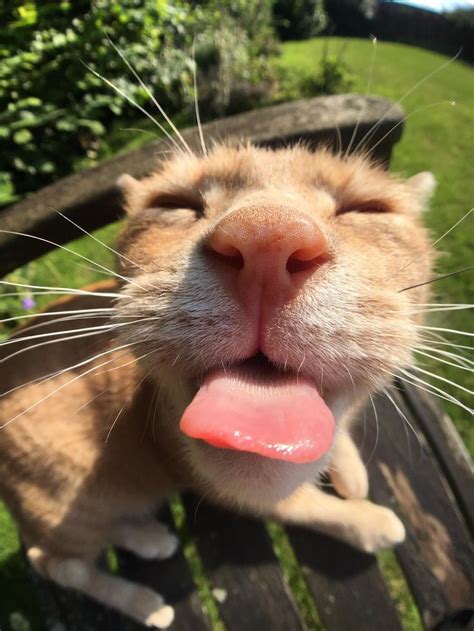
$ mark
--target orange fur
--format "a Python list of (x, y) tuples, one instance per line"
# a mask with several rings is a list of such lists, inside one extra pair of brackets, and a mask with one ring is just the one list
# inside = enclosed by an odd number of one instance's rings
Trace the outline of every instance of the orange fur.
[[(158, 172), (139, 182), (127, 176), (121, 179), (130, 220), (120, 240), (119, 273), (131, 280), (119, 287), (113, 281), (94, 290), (120, 290), (121, 299), (80, 296), (61, 301), (60, 310), (115, 306), (112, 323), (130, 323), (109, 332), (32, 349), (4, 362), (2, 369), (2, 391), (12, 391), (0, 400), (0, 423), (19, 417), (0, 430), (0, 492), (18, 522), (36, 569), (61, 584), (75, 587), (151, 626), (166, 627), (173, 616), (158, 597), (139, 587), (101, 574), (92, 566), (103, 546), (114, 541), (146, 556), (153, 549), (164, 556), (174, 550), (172, 536), (157, 530), (146, 521), (172, 492), (186, 488), (250, 512), (258, 512), (330, 532), (369, 552), (403, 539), (403, 527), (393, 513), (363, 500), (367, 491), (366, 471), (346, 431), (356, 408), (373, 392), (390, 382), (390, 374), (412, 363), (411, 350), (417, 336), (412, 307), (427, 300), (425, 287), (399, 293), (402, 288), (428, 279), (434, 257), (419, 216), (432, 182), (425, 175), (404, 183), (359, 156), (343, 159), (323, 150), (311, 153), (302, 148), (280, 150), (216, 147), (207, 157), (185, 156), (175, 157)], [(329, 255), (306, 274), (295, 292), (268, 311), (261, 344), (273, 363), (314, 379), (336, 416), (341, 431), (331, 456), (307, 465), (268, 460), (253, 454), (220, 450), (182, 435), (177, 424), (204, 374), (212, 368), (248, 358), (254, 351), (249, 317), (235, 292), (228, 290), (236, 274), (209, 250), (209, 238), (224, 219), (234, 221), (237, 213), (245, 213), (245, 221), (272, 226), (274, 208), (283, 208), (296, 220), (304, 215), (323, 235)], [(305, 483), (325, 469), (331, 457), (337, 465), (336, 487), (347, 499), (330, 498)], [(91, 315), (57, 324), (54, 315), (42, 319), (42, 333), (98, 324)], [(120, 348), (63, 374), (39, 379), (116, 347)], [(134, 606), (122, 605), (115, 593), (137, 594)], [(14, 350), (8, 346), (2, 349), (1, 360)], [(29, 341), (13, 349), (27, 348)], [(27, 326), (16, 337), (29, 332)]]

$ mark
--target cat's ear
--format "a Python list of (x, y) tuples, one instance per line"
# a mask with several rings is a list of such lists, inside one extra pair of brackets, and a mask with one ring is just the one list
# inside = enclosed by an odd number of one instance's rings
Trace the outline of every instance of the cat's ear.
[(436, 188), (437, 184), (435, 176), (430, 171), (424, 171), (408, 179), (406, 183), (412, 190), (415, 193), (423, 207), (426, 207)]
[(133, 209), (136, 207), (138, 199), (140, 196), (140, 182), (129, 174), (124, 173), (118, 177), (116, 184), (121, 194), (124, 201), (124, 207), (128, 214), (133, 213)]

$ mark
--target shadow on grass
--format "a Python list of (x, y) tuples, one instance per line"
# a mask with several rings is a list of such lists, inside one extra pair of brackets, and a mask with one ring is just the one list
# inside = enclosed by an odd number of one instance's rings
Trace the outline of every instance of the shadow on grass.
[(29, 574), (31, 570), (27, 567), (27, 563), (21, 551), (17, 551), (6, 558), (0, 565), (0, 630), (5, 631), (43, 631), (45, 627), (40, 617), (33, 587)]

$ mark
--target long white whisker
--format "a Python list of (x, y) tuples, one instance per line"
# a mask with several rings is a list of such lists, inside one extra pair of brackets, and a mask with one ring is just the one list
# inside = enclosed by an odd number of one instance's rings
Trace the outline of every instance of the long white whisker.
[(55, 339), (49, 340), (25, 347), (16, 351), (1, 359), (0, 360), (0, 364), (17, 356), (23, 353), (37, 349), (37, 348), (52, 344), (66, 342), (71, 340), (94, 336), (103, 334), (107, 331), (94, 331), (96, 332), (83, 333), (78, 335), (68, 336), (64, 338)]
[(457, 361), (459, 366), (463, 365), (465, 367), (470, 365), (474, 365), (474, 361), (462, 355), (443, 350), (427, 345), (417, 345), (414, 349), (419, 349), (447, 357), (455, 361)]
[(409, 286), (401, 289), (397, 292), (400, 293), (412, 289), (430, 284), (459, 274), (474, 270), (474, 265), (447, 273), (438, 276)]
[[(444, 306), (448, 307), (455, 306), (466, 306), (467, 303), (443, 303), (437, 302), (435, 303), (417, 303), (417, 306), (424, 307), (433, 307)], [(470, 305), (470, 306), (474, 306), (474, 305)]]
[(416, 328), (422, 329), (428, 331), (436, 331), (456, 334), (459, 335), (471, 337), (474, 337), (474, 333), (473, 333), (451, 329), (444, 328), (440, 327), (432, 327), (425, 325), (414, 325), (418, 327)]
[(73, 225), (86, 235), (122, 259), (125, 260), (136, 267), (142, 271), (146, 273), (145, 269), (130, 259), (105, 243), (86, 230), (78, 224), (68, 217), (59, 211), (56, 211), (58, 214)]
[[(464, 404), (455, 397), (438, 387), (418, 377), (403, 369), (401, 371), (405, 377), (409, 377), (412, 381), (410, 383), (414, 385), (423, 389), (432, 394), (439, 393), (437, 396), (446, 400), (449, 402), (457, 405), (472, 415), (473, 414), (473, 410)], [(424, 384), (424, 388), (416, 383), (413, 382), (418, 382)], [(403, 379), (402, 376), (398, 378)]]
[(106, 36), (116, 52), (117, 52), (134, 76), (139, 82), (141, 86), (146, 92), (163, 117), (170, 126), (187, 151), (192, 155), (194, 154), (191, 149), (173, 122), (168, 116), (151, 91), (141, 78), (135, 69), (118, 46), (117, 47), (106, 32)]
[(452, 366), (459, 369), (464, 370), (471, 372), (474, 370), (471, 366), (465, 366), (458, 364), (460, 363), (451, 362), (447, 360), (425, 352), (415, 348), (414, 347), (413, 352), (425, 356), (434, 360), (441, 363)]
[[(130, 398), (126, 400), (120, 409), (109, 429), (104, 442), (107, 443), (112, 431), (116, 424), (119, 418), (126, 406), (133, 397), (135, 393), (151, 372), (151, 368), (139, 381), (133, 390)], [(157, 350), (151, 351), (136, 359), (141, 359), (151, 354)]]
[(432, 247), (436, 246), (439, 242), (453, 230), (462, 222), (474, 211), (474, 207), (473, 207), (462, 216), (454, 225), (436, 240), (432, 245)]
[[(44, 292), (47, 294), (64, 294), (81, 295), (116, 298), (123, 298), (122, 294), (107, 292), (98, 292), (80, 289), (61, 287), (54, 287), (38, 285), (34, 285), (22, 283), (0, 280), (0, 284), (3, 285), (21, 287), (30, 289), (49, 290), (53, 290)], [(5, 294), (0, 294), (1, 297)], [(29, 294), (31, 292), (24, 292)], [(15, 294), (19, 292), (15, 292)]]
[(411, 94), (430, 78), (452, 63), (459, 57), (461, 50), (459, 50), (457, 54), (446, 62), (434, 69), (433, 71), (426, 75), (420, 80), (410, 89), (395, 103), (392, 106), (379, 121), (372, 126), (367, 133), (358, 144), (355, 149), (356, 152), (361, 144), (368, 140), (385, 119), (392, 113), (396, 107), (400, 104)]
[(376, 430), (375, 443), (373, 448), (366, 463), (366, 467), (370, 463), (375, 453), (378, 444), (379, 436), (379, 422), (377, 410), (375, 405), (374, 402), (372, 395), (368, 395), (373, 409), (375, 421)]
[(345, 159), (350, 153), (351, 149), (359, 128), (363, 113), (365, 113), (367, 106), (367, 98), (369, 94), (371, 88), (374, 70), (376, 53), (377, 47), (377, 38), (374, 36), (371, 37), (372, 43), (372, 51), (370, 67), (368, 80), (365, 93), (364, 106), (360, 111), (357, 119), (356, 124), (352, 133), (349, 144), (344, 154)]
[(72, 416), (79, 413), (80, 411), (86, 407), (91, 403), (100, 397), (107, 392), (108, 388), (106, 388), (100, 392), (84, 403), (72, 413)]
[[(108, 314), (100, 314), (92, 315), (94, 314), (87, 315), (85, 319), (83, 315), (78, 314), (78, 315), (67, 316), (50, 320), (43, 321), (36, 324), (28, 324), (28, 326), (18, 330), (27, 330), (28, 332), (54, 324), (65, 322), (72, 322), (76, 320), (81, 320), (110, 319), (112, 315)], [(114, 318), (119, 317), (135, 317), (133, 316), (123, 316), (113, 316)], [(14, 339), (13, 335), (12, 337), (7, 339)], [(33, 313), (31, 317), (35, 317)], [(35, 315), (41, 315), (40, 313)], [(1, 341), (0, 344), (1, 347)]]
[(474, 305), (470, 304), (460, 304), (456, 305), (442, 305), (438, 307), (430, 307), (410, 310), (407, 312), (413, 314), (420, 313), (429, 313), (438, 312), (451, 311), (466, 310), (474, 308)]
[(9, 346), (9, 345), (31, 340), (57, 336), (65, 334), (78, 333), (93, 331), (106, 330), (112, 330), (116, 327), (122, 325), (118, 324), (108, 324), (104, 325), (100, 325), (64, 331), (61, 330), (28, 336), (12, 338), (0, 343), (0, 347)]
[[(37, 401), (10, 419), (2, 425), (0, 425), (1, 430), (48, 399), (63, 389), (67, 386), (97, 369), (105, 365), (112, 363), (116, 359), (114, 358), (104, 361), (98, 366), (94, 366), (91, 368), (56, 388), (41, 399)], [(110, 349), (106, 351), (66, 369), (62, 373), (82, 366), (103, 356), (131, 346), (134, 343), (129, 343), (113, 349)]]
[(33, 314), (26, 314), (19, 316), (12, 317), (0, 320), (0, 324), (5, 324), (3, 323), (19, 320), (31, 318), (36, 318), (47, 317), (53, 315), (62, 315), (91, 314), (95, 314), (101, 312), (112, 312), (116, 310), (113, 308), (100, 308), (96, 309), (71, 310), (63, 311), (44, 312)]
[(192, 53), (192, 69), (193, 75), (194, 97), (194, 104), (196, 120), (200, 139), (201, 146), (203, 153), (203, 155), (207, 155), (207, 149), (204, 138), (201, 122), (200, 115), (198, 94), (197, 79), (197, 67), (195, 59), (195, 42), (193, 42)]
[(431, 331), (426, 331), (426, 335), (432, 336), (431, 337), (419, 336), (420, 341), (423, 341), (429, 344), (434, 344), (438, 346), (446, 346), (458, 349), (466, 350), (470, 351), (474, 351), (474, 346), (462, 345), (447, 341), (444, 337), (435, 332)]
[[(401, 125), (405, 123), (408, 119), (415, 115), (428, 109), (442, 105), (447, 105), (454, 106), (456, 101), (448, 100), (443, 100), (423, 106), (416, 109), (411, 112), (392, 126), (376, 143), (370, 146), (370, 150), (373, 151), (396, 129)], [(370, 142), (370, 138), (368, 138), (366, 142)], [(357, 150), (360, 146), (360, 142), (356, 149)]]
[[(403, 412), (394, 399), (387, 390), (385, 387), (383, 390), (384, 393), (391, 402), (397, 411), (400, 416), (406, 423), (413, 433), (419, 444), (421, 447), (421, 442), (419, 437), (416, 431), (413, 426), (410, 422), (407, 417)], [(409, 447), (409, 440), (408, 445)], [(408, 441), (408, 436), (407, 439)]]
[(0, 343), (0, 347), (6, 346), (17, 343), (27, 341), (32, 339), (36, 339), (56, 336), (64, 334), (72, 334), (92, 331), (107, 330), (111, 331), (121, 327), (127, 326), (145, 321), (154, 320), (153, 316), (148, 318), (142, 318), (129, 322), (107, 324), (64, 331), (55, 331), (31, 336), (17, 337)]
[(44, 238), (34, 235), (19, 232), (0, 229), (0, 233), (10, 234), (29, 238), (50, 244), (91, 263), (96, 266), (114, 276), (134, 285), (143, 290), (147, 290), (131, 279), (121, 275), (77, 252), (59, 244)]
[[(474, 208), (472, 208), (468, 211), (452, 226), (436, 240), (430, 246), (430, 248), (434, 248), (439, 242), (453, 230), (470, 215)], [(400, 269), (400, 272), (404, 270), (408, 265), (414, 261), (418, 257), (413, 257), (406, 262)]]
[[(405, 376), (398, 375), (397, 377), (400, 381), (405, 382), (430, 394), (431, 395), (446, 401), (452, 404), (457, 405), (465, 409), (472, 414), (472, 410), (466, 407), (456, 399), (445, 393), (444, 394), (440, 394), (434, 391), (429, 383), (422, 381), (425, 385), (424, 387), (416, 381), (409, 379)], [(444, 392), (441, 389), (440, 392)]]
[(165, 127), (160, 124), (146, 109), (141, 106), (133, 99), (117, 86), (99, 73), (89, 65), (83, 62), (86, 68), (96, 76), (103, 81), (117, 93), (125, 99), (142, 113), (155, 124), (175, 147), (175, 149), (180, 153), (184, 152), (182, 148), (178, 143), (168, 132)]
[(426, 370), (418, 366), (413, 366), (412, 369), (444, 382), (455, 387), (460, 389), (468, 394), (473, 395), (474, 391), (471, 390), (461, 385), (446, 378)]

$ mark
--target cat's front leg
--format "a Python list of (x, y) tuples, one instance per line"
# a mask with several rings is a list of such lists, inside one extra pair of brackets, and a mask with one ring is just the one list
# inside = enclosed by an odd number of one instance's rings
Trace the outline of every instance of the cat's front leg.
[(27, 552), (28, 557), (32, 565), (40, 575), (53, 581), (63, 587), (77, 590), (104, 605), (115, 609), (125, 614), (137, 622), (150, 628), (165, 629), (171, 624), (174, 618), (174, 612), (172, 606), (166, 605), (162, 596), (149, 588), (107, 573), (99, 569), (90, 561), (79, 558), (55, 556), (38, 547), (30, 547)]
[(344, 498), (353, 499), (363, 499), (367, 497), (369, 487), (367, 471), (357, 448), (349, 434), (345, 431), (341, 431), (335, 443), (332, 453), (331, 461), (329, 467), (329, 475), (332, 483), (338, 494)]
[(172, 556), (179, 546), (179, 539), (170, 531), (166, 525), (159, 522), (155, 519), (150, 519), (140, 520), (125, 520), (117, 524), (113, 529), (111, 536), (111, 543), (119, 547), (129, 551), (144, 559), (166, 559)]
[(307, 483), (298, 488), (293, 494), (278, 503), (273, 510), (273, 516), (286, 523), (305, 526), (337, 538), (365, 552), (373, 553), (381, 549), (391, 547), (403, 541), (405, 537), (405, 530), (403, 525), (396, 515), (389, 509), (375, 504), (363, 499), (343, 499), (327, 494), (311, 484)]

